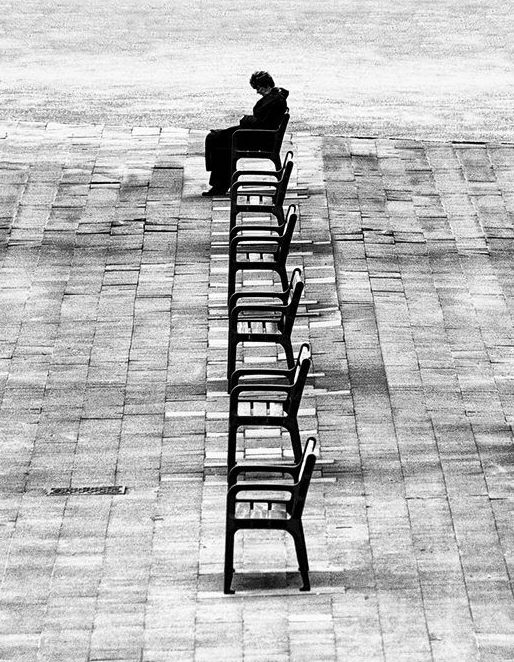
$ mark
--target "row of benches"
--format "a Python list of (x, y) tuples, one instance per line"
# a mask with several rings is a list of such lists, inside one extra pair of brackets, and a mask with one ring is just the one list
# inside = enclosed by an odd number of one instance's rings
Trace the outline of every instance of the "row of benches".
[[(234, 538), (236, 531), (244, 529), (284, 530), (293, 537), (303, 584), (300, 590), (310, 591), (308, 559), (302, 522), (303, 509), (316, 459), (314, 452), (316, 440), (311, 436), (302, 448), (298, 423), (298, 412), (311, 361), (310, 346), (304, 342), (295, 358), (291, 336), (304, 286), (301, 270), (297, 268), (288, 276), (286, 263), (298, 216), (297, 206), (291, 205), (284, 212), (284, 203), (293, 167), (293, 154), (289, 151), (282, 162), (264, 152), (251, 154), (238, 152), (235, 137), (233, 149), (234, 166), (240, 157), (267, 158), (273, 160), (276, 170), (235, 169), (230, 194), (230, 215), (228, 271), (228, 339), (227, 380), (230, 397), (227, 462), (228, 476), (224, 580), (224, 593), (232, 593)], [(292, 464), (250, 463), (238, 461), (237, 444), (239, 431), (249, 427), (260, 429), (275, 428), (285, 430), (290, 438), (294, 460)], [(238, 350), (242, 344), (272, 343), (284, 350), (287, 368), (251, 368), (237, 366)], [(250, 271), (269, 272), (277, 276), (281, 289), (254, 289), (238, 285), (238, 278)], [(249, 480), (248, 474), (257, 474), (258, 480)], [(262, 223), (263, 215), (271, 220)]]

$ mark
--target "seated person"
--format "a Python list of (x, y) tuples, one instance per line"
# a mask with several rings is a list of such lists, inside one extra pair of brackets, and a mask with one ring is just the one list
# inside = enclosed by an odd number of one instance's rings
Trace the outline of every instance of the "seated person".
[(269, 73), (262, 71), (257, 71), (250, 77), (250, 84), (262, 98), (255, 104), (252, 115), (243, 115), (239, 125), (223, 129), (213, 130), (207, 135), (205, 143), (205, 150), (206, 170), (211, 172), (209, 181), (211, 189), (201, 194), (205, 196), (225, 195), (230, 185), (232, 173), (231, 168), (231, 146), (233, 133), (239, 129), (277, 129), (287, 109), (286, 101), (289, 92), (282, 88), (275, 87), (273, 79)]

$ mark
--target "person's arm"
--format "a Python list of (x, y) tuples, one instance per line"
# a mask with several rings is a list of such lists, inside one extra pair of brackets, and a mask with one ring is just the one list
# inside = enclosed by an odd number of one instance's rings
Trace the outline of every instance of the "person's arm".
[(281, 120), (287, 108), (287, 104), (284, 98), (279, 95), (273, 94), (269, 94), (257, 103), (253, 110), (254, 112), (253, 116), (245, 126), (249, 128), (274, 129), (278, 128)]
[(241, 118), (240, 122), (240, 126), (243, 128), (256, 128), (257, 119), (252, 115), (245, 115)]

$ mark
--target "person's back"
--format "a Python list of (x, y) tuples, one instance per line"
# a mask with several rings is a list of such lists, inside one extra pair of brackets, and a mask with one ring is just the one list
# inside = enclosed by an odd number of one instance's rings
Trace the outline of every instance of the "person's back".
[(205, 150), (206, 170), (211, 172), (209, 181), (211, 189), (203, 193), (204, 196), (225, 195), (230, 184), (232, 174), (231, 169), (231, 146), (233, 133), (240, 128), (249, 129), (265, 129), (274, 130), (278, 128), (287, 110), (288, 90), (275, 86), (273, 79), (268, 72), (258, 71), (250, 77), (250, 84), (262, 98), (255, 104), (252, 115), (246, 115), (241, 118), (239, 125), (220, 130), (213, 130), (207, 135), (205, 143)]
[(254, 107), (253, 111), (253, 115), (243, 117), (240, 122), (241, 128), (277, 129), (287, 109), (287, 99), (289, 92), (283, 88), (273, 87), (269, 92), (260, 99)]

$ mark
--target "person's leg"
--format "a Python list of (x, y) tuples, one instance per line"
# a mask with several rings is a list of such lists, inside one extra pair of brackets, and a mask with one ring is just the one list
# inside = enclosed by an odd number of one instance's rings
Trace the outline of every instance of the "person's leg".
[(224, 192), (226, 192), (230, 185), (231, 176), (230, 167), (230, 156), (231, 158), (230, 150), (218, 150), (214, 161), (209, 180), (210, 185), (215, 188)]
[(211, 186), (211, 190), (203, 193), (209, 195), (226, 193), (230, 185), (231, 175), (231, 150), (232, 134), (240, 127), (230, 127), (223, 130), (215, 130), (210, 132), (207, 136), (205, 142), (205, 154), (206, 170), (211, 172), (209, 182)]
[(205, 166), (207, 171), (211, 171), (213, 166), (213, 153), (217, 150), (217, 146), (219, 141), (219, 134), (222, 130), (211, 130), (209, 134), (207, 134), (205, 141)]

